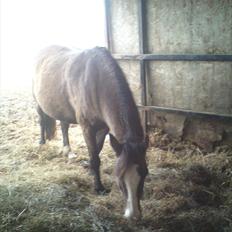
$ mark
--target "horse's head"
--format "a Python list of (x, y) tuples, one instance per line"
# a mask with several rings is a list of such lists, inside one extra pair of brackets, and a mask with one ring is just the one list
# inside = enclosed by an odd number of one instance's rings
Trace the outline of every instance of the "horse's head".
[(145, 178), (148, 173), (148, 171), (145, 157), (146, 151), (146, 147), (147, 147), (145, 143), (127, 143), (123, 145), (123, 148), (118, 158), (116, 168), (117, 182), (126, 200), (126, 206), (124, 216), (129, 219), (139, 219), (141, 216), (141, 212), (140, 201), (143, 194), (143, 190)]

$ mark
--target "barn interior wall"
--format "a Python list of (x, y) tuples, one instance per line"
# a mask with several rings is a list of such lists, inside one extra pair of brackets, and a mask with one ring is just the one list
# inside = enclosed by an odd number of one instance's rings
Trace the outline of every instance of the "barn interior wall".
[[(145, 34), (146, 53), (161, 54), (221, 54), (232, 55), (232, 0), (205, 0), (201, 1), (195, 0), (191, 1), (181, 0), (145, 0), (146, 36)], [(169, 107), (204, 112), (211, 112), (221, 114), (232, 114), (232, 63), (230, 62), (174, 61), (146, 61), (147, 72), (147, 104), (156, 106)], [(232, 145), (232, 120), (227, 120), (204, 117), (190, 117), (182, 114), (150, 112), (148, 115), (148, 123), (150, 127), (159, 127), (172, 136), (177, 138), (190, 140), (196, 143), (204, 149), (210, 151), (217, 144), (226, 142)], [(139, 37), (138, 0), (110, 0), (111, 6), (112, 53), (127, 54), (139, 54)], [(118, 62), (125, 73), (132, 90), (137, 104), (141, 105), (141, 86), (139, 76), (139, 62), (126, 60)]]
[(222, 62), (204, 62), (200, 61), (196, 62), (178, 61), (177, 62), (171, 61), (154, 61), (149, 63), (148, 76), (149, 74), (148, 83), (148, 101), (149, 105), (186, 109), (201, 112), (210, 112), (220, 114), (232, 114), (232, 63)]
[(216, 146), (221, 145), (232, 146), (232, 119), (221, 119), (210, 117), (189, 116), (184, 114), (179, 114), (159, 112), (150, 112), (148, 120), (150, 131), (150, 144), (154, 146), (156, 141), (153, 140), (153, 128), (160, 128), (172, 138), (178, 140), (187, 140), (192, 142), (200, 147), (203, 151), (208, 152), (212, 152)]
[(146, 0), (148, 44), (148, 53), (167, 54), (232, 54), (232, 31), (231, 33), (232, 25), (232, 0), (173, 0)]
[(134, 54), (138, 54), (139, 52), (139, 46), (138, 23), (138, 6), (136, 0), (112, 0), (111, 3), (111, 16), (112, 24), (111, 22), (112, 40), (112, 53), (129, 54), (127, 53)]
[(141, 105), (141, 86), (139, 74), (139, 63), (136, 61), (118, 61), (119, 64), (122, 70), (126, 76), (130, 87), (133, 91), (133, 95), (135, 100), (138, 105)]

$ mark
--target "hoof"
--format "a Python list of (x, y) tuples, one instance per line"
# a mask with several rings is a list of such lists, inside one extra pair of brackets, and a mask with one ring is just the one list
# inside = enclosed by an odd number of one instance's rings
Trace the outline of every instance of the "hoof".
[(105, 189), (103, 186), (100, 188), (95, 188), (95, 193), (96, 191), (97, 195), (106, 195), (110, 193), (110, 190), (109, 189)]
[[(83, 168), (88, 169), (90, 168), (90, 163), (88, 161), (82, 160), (84, 161), (80, 161), (80, 164)], [(91, 173), (90, 172), (90, 174), (91, 174)]]
[(61, 152), (64, 156), (68, 156), (68, 155), (71, 151), (70, 146), (64, 146), (62, 151)]
[(45, 140), (40, 140), (39, 143), (41, 145), (45, 144)]
[(77, 155), (75, 153), (71, 152), (69, 152), (68, 155), (67, 155), (69, 159), (73, 159), (77, 157)]

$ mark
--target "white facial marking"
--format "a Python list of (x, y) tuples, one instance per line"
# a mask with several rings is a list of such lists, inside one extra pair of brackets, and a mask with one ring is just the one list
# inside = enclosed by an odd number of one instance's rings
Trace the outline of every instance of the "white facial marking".
[(127, 195), (128, 193), (126, 207), (124, 215), (124, 217), (129, 218), (139, 218), (141, 215), (139, 208), (138, 202), (137, 191), (138, 186), (141, 178), (138, 173), (137, 169), (137, 165), (132, 165), (126, 172), (124, 176), (124, 180), (127, 190)]

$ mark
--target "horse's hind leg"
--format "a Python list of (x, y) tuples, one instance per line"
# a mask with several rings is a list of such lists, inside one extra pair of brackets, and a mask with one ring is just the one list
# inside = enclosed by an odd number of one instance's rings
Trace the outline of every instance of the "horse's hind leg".
[(55, 137), (56, 131), (56, 120), (53, 118), (52, 118), (42, 111), (42, 110), (38, 104), (37, 107), (37, 111), (39, 116), (40, 128), (40, 144), (45, 144), (46, 140), (46, 139), (50, 140)]
[(70, 146), (68, 133), (69, 127), (69, 123), (63, 122), (65, 121), (60, 121), (61, 125), (62, 134), (63, 140), (63, 154), (65, 155), (69, 155), (67, 154), (71, 151)]
[(45, 128), (46, 124), (43, 111), (42, 110), (38, 105), (37, 107), (37, 111), (39, 116), (40, 132), (40, 139), (39, 144), (45, 144), (46, 141), (45, 136)]
[(95, 190), (98, 194), (105, 191), (104, 185), (103, 187), (100, 177), (100, 173), (99, 166), (100, 168), (99, 148), (102, 147), (104, 141), (103, 137), (103, 135), (101, 140), (97, 141), (96, 136), (96, 131), (90, 126), (84, 126), (82, 125), (83, 134), (85, 139), (86, 145), (87, 143), (88, 150), (90, 157), (90, 164), (91, 170), (94, 176), (94, 180)]

